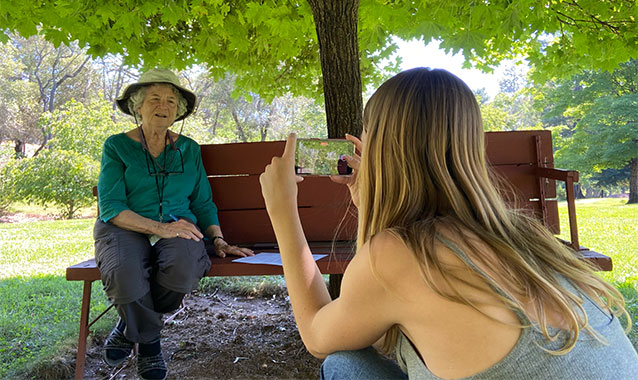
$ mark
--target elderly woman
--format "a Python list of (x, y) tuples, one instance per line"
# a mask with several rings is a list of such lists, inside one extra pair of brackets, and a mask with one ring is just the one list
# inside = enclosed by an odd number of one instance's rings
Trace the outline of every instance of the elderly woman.
[(129, 85), (117, 101), (119, 110), (134, 117), (138, 127), (130, 131), (109, 137), (104, 144), (98, 186), (100, 214), (94, 229), (96, 263), (100, 269), (104, 289), (121, 317), (104, 344), (104, 361), (114, 367), (127, 359), (135, 343), (139, 343), (137, 362), (138, 375), (143, 379), (166, 379), (167, 371), (160, 344), (160, 333), (163, 326), (162, 314), (177, 309), (185, 295), (195, 289), (199, 281), (209, 270), (210, 262), (204, 246), (204, 234), (212, 240), (216, 255), (223, 257), (227, 255), (245, 256), (254, 254), (250, 250), (229, 245), (224, 241), (210, 187), (202, 163), (199, 145), (191, 139), (169, 130), (175, 121), (181, 120), (192, 114), (196, 100), (195, 94), (181, 86), (177, 76), (169, 70), (153, 69), (143, 74), (137, 83)]

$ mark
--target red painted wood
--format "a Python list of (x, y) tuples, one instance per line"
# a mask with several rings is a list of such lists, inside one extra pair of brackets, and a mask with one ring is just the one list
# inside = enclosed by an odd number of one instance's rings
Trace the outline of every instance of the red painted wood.
[[(332, 241), (336, 236), (336, 240), (354, 240), (356, 236), (356, 216), (344, 208), (338, 207), (313, 207), (309, 208), (300, 208), (299, 213), (307, 240), (311, 242), (318, 241)], [(245, 210), (219, 211), (219, 218), (226, 241), (232, 244), (272, 243), (276, 241), (269, 218), (265, 209)], [(337, 229), (344, 216), (345, 219), (341, 228)]]
[(201, 145), (202, 157), (203, 162), (206, 172), (210, 175), (261, 174), (267, 164), (271, 162), (272, 157), (282, 155), (285, 145), (285, 141), (275, 141), (273, 142), (239, 143), (227, 144), (219, 144)]
[[(213, 195), (213, 199), (219, 210), (263, 209), (265, 207), (258, 175), (226, 177), (209, 177)], [(350, 203), (350, 195), (346, 186), (334, 183), (329, 177), (306, 176), (298, 186), (298, 207), (325, 206), (334, 205), (346, 209)]]
[(78, 341), (77, 358), (75, 372), (75, 379), (80, 380), (84, 378), (84, 372), (86, 353), (86, 342), (89, 331), (89, 322), (90, 303), (92, 283), (94, 281), (84, 281), (82, 303), (81, 307), (80, 326)]
[[(328, 256), (317, 261), (317, 265), (323, 274), (339, 274), (343, 273), (354, 253), (354, 244), (347, 242), (335, 242), (334, 248), (332, 242), (309, 244), (313, 254), (326, 254)], [(229, 276), (274, 275), (283, 274), (283, 268), (278, 266), (255, 264), (237, 263), (231, 262), (237, 257), (230, 257), (222, 258), (215, 256), (208, 246), (212, 266), (206, 276)], [(97, 267), (94, 258), (81, 263), (68, 267), (66, 271), (66, 279), (69, 281), (85, 281), (90, 282), (100, 280), (100, 273)], [(254, 246), (250, 246), (256, 253), (263, 252), (277, 252), (277, 250), (272, 248), (266, 249), (260, 249)]]
[[(516, 191), (518, 196), (527, 199), (536, 199), (540, 197), (538, 178), (535, 174), (536, 167), (527, 165), (526, 166), (508, 165), (500, 165), (496, 166), (492, 166), (492, 170), (506, 181), (506, 186), (501, 186), (502, 182), (496, 181), (497, 187), (503, 191), (504, 198), (511, 199), (509, 195), (508, 187), (513, 187)], [(545, 195), (548, 199), (556, 197), (556, 182), (552, 179), (542, 180), (545, 188)]]
[(486, 154), (489, 162), (493, 165), (521, 164), (530, 163), (536, 165), (536, 150), (534, 136), (541, 136), (541, 144), (542, 148), (541, 155), (541, 160), (548, 163), (546, 167), (553, 168), (554, 163), (553, 158), (551, 131), (543, 130), (535, 130), (531, 131), (515, 131), (493, 132), (485, 132)]

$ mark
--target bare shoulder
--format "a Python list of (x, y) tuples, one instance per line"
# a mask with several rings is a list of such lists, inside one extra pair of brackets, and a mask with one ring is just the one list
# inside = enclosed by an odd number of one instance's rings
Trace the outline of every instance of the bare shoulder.
[(422, 276), (420, 260), (417, 259), (417, 253), (407, 246), (405, 242), (397, 235), (389, 231), (383, 231), (373, 237), (369, 243), (368, 253), (371, 270), (377, 280), (386, 288), (394, 292), (403, 293), (421, 282), (424, 292), (429, 289), (426, 285)]
[(394, 268), (394, 264), (401, 263), (414, 260), (414, 255), (403, 240), (396, 234), (386, 230), (377, 234), (370, 240), (368, 249), (370, 256), (372, 262), (383, 266), (388, 265)]
[(375, 288), (380, 291), (390, 288), (395, 288), (395, 285), (389, 286), (387, 284), (393, 283), (404, 274), (407, 269), (414, 266), (416, 262), (408, 248), (400, 238), (389, 232), (383, 232), (376, 235), (370, 240), (363, 244), (358, 251), (349, 265), (344, 276), (344, 282), (354, 281), (358, 284), (366, 283), (366, 286)]
[(409, 247), (405, 241), (396, 234), (389, 231), (384, 231), (374, 236), (371, 240), (367, 251), (362, 256), (368, 255), (371, 269), (375, 276), (381, 283), (395, 291), (401, 293), (407, 291), (412, 294), (417, 294), (421, 297), (431, 294), (436, 294), (432, 290), (431, 285), (440, 290), (449, 290), (449, 274), (472, 282), (480, 283), (481, 279), (455, 254), (444, 244), (436, 238), (429, 242), (425, 241), (417, 243), (425, 249)]

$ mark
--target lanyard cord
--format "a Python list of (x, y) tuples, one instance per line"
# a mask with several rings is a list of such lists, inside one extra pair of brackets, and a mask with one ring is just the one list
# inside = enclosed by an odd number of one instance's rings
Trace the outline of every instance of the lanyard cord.
[[(161, 171), (159, 172), (165, 172), (167, 167), (166, 162), (166, 148), (164, 148), (164, 166), (160, 165), (152, 154), (151, 154), (146, 141), (144, 133), (140, 125), (138, 128), (140, 136), (140, 142), (144, 151), (147, 152), (150, 157), (152, 162), (153, 162), (154, 168), (159, 167)], [(167, 131), (165, 137), (165, 146), (167, 140), (170, 145), (172, 150), (174, 151), (178, 150), (168, 130)], [(171, 166), (175, 156), (172, 156), (168, 166)]]
[[(166, 148), (164, 148), (164, 159), (163, 166), (158, 163), (150, 152), (146, 143), (145, 136), (140, 124), (138, 128), (140, 135), (140, 141), (145, 155), (145, 159), (150, 176), (151, 174), (149, 163), (149, 156), (155, 173), (165, 172), (166, 164), (166, 157), (167, 155)], [(163, 223), (163, 201), (166, 179), (166, 175), (155, 175), (155, 180), (159, 203), (159, 222)], [(177, 149), (168, 131), (166, 132), (165, 143), (167, 139), (173, 149)], [(162, 171), (156, 171), (158, 166)], [(172, 163), (173, 159), (172, 157), (169, 165)], [(161, 177), (161, 186), (160, 181), (159, 177)]]
[[(164, 158), (163, 167), (156, 161), (154, 156), (151, 154), (146, 142), (145, 136), (142, 129), (142, 124), (138, 122), (136, 113), (134, 113), (135, 123), (138, 127), (140, 137), (140, 141), (143, 151), (146, 153), (145, 158), (149, 175), (151, 174), (148, 156), (150, 157), (155, 173), (163, 173), (163, 175), (155, 175), (155, 179), (159, 202), (159, 222), (163, 223), (163, 199), (166, 180), (166, 157), (167, 155), (166, 148), (164, 148)], [(165, 144), (167, 139), (173, 151), (178, 150), (168, 130), (166, 131)], [(182, 125), (180, 129), (179, 136), (181, 136), (184, 125), (184, 120), (182, 120)], [(171, 166), (174, 159), (173, 155), (168, 165)], [(160, 185), (158, 177), (162, 177), (161, 182), (161, 187)], [(158, 166), (162, 171), (156, 171)], [(182, 169), (183, 167), (183, 160), (182, 162)]]
[(158, 195), (159, 203), (159, 222), (162, 223), (163, 221), (163, 200), (165, 185), (166, 176), (161, 176), (161, 181), (162, 183), (160, 187), (159, 180), (159, 176), (155, 176), (156, 187)]

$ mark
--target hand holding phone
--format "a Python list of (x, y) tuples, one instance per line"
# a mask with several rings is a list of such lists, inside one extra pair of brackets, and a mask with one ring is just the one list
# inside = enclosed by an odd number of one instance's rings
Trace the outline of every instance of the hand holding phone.
[(331, 180), (336, 183), (344, 185), (347, 185), (350, 191), (353, 203), (358, 209), (359, 203), (359, 197), (357, 185), (357, 172), (360, 166), (361, 160), (359, 153), (363, 151), (363, 144), (360, 139), (352, 135), (346, 134), (346, 140), (350, 141), (354, 144), (355, 150), (355, 154), (348, 159), (348, 164), (353, 170), (353, 174), (348, 176), (330, 176)]
[(295, 173), (301, 175), (319, 175), (323, 176), (330, 175), (347, 175), (352, 173), (352, 169), (347, 163), (344, 156), (353, 156), (355, 147), (351, 141), (340, 139), (297, 139), (295, 158)]

